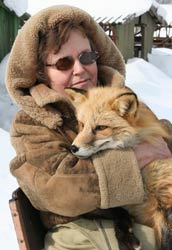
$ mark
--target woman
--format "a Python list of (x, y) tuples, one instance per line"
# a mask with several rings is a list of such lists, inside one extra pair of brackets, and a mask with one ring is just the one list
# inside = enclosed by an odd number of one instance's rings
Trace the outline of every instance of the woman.
[[(45, 249), (119, 249), (113, 230), (112, 221), (102, 220), (99, 226), (95, 220), (82, 219), (82, 214), (101, 208), (106, 209), (113, 207), (142, 202), (144, 195), (143, 186), (138, 164), (143, 165), (156, 158), (156, 152), (149, 152), (149, 160), (146, 159), (149, 149), (145, 153), (144, 163), (142, 162), (144, 154), (139, 156), (139, 146), (134, 154), (131, 150), (126, 152), (110, 150), (103, 154), (97, 154), (92, 158), (84, 160), (78, 159), (71, 154), (69, 148), (77, 133), (77, 124), (74, 108), (65, 94), (64, 87), (71, 87), (87, 89), (98, 84), (103, 85), (109, 84), (115, 79), (121, 85), (125, 76), (125, 66), (122, 56), (114, 44), (95, 21), (85, 12), (77, 8), (69, 6), (54, 6), (41, 11), (29, 19), (19, 33), (12, 49), (7, 71), (7, 87), (11, 96), (18, 104), (21, 110), (17, 114), (13, 122), (11, 130), (11, 140), (17, 155), (11, 162), (11, 172), (17, 179), (20, 186), (35, 208), (40, 210), (42, 220), (45, 226), (50, 229), (45, 239)], [(134, 229), (140, 239), (144, 238), (143, 249), (149, 250), (155, 249), (154, 236), (151, 229), (137, 224)]]

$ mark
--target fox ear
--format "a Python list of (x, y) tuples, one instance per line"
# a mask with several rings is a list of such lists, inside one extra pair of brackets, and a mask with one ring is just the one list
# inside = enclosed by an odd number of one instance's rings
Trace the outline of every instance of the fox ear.
[(118, 114), (122, 117), (128, 117), (132, 118), (136, 117), (138, 107), (139, 103), (136, 94), (132, 92), (127, 92), (129, 93), (124, 93), (118, 96), (112, 104), (112, 109), (113, 109), (118, 112)]
[(87, 91), (83, 90), (84, 89), (69, 88), (65, 88), (64, 90), (68, 97), (76, 108), (77, 106), (85, 101), (86, 101), (87, 98), (86, 97)]

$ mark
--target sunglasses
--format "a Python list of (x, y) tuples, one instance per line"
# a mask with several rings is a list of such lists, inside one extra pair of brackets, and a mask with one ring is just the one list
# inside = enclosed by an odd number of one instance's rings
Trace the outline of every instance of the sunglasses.
[[(49, 67), (54, 67), (58, 70), (62, 70), (63, 71), (68, 70), (72, 68), (75, 62), (75, 59), (73, 57), (69, 56), (61, 58), (54, 64), (47, 64), (44, 66)], [(88, 51), (80, 54), (78, 60), (79, 58), (79, 62), (83, 65), (89, 65), (95, 62), (98, 58), (99, 57), (98, 52), (92, 51), (88, 52)]]

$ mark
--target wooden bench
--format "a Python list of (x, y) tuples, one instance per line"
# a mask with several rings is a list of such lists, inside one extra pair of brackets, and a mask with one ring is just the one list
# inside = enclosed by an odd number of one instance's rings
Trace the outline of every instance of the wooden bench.
[(13, 221), (20, 250), (43, 250), (44, 246), (44, 238), (46, 231), (40, 219), (39, 211), (37, 210), (33, 207), (28, 199), (20, 188), (19, 188), (12, 193), (12, 198), (9, 202), (9, 204)]

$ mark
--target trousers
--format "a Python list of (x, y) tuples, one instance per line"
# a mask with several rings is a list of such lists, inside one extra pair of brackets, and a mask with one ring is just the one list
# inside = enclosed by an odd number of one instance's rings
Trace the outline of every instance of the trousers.
[[(81, 219), (65, 224), (58, 225), (54, 227), (46, 234), (45, 239), (45, 250), (105, 250), (119, 250), (118, 242), (115, 236), (115, 232), (112, 220), (98, 219), (100, 220), (90, 220), (81, 218)], [(156, 245), (154, 232), (152, 228), (142, 225), (134, 223), (133, 230), (136, 236), (140, 241), (143, 250), (156, 250)]]

